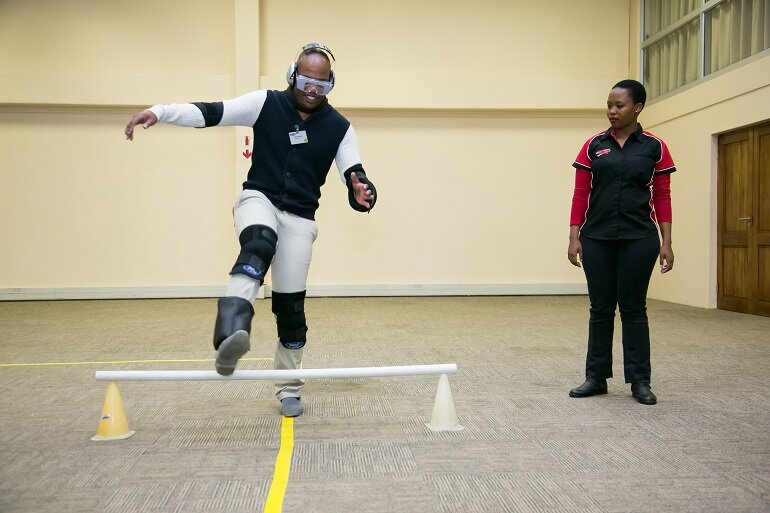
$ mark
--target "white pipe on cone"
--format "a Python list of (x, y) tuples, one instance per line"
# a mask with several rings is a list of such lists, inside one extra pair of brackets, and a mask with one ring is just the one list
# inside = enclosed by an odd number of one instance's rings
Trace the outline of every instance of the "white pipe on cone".
[(223, 376), (214, 371), (198, 370), (168, 371), (95, 371), (95, 377), (96, 381), (169, 381), (264, 380), (303, 379), (365, 378), (443, 374), (457, 374), (457, 364), (435, 364), (426, 365), (344, 368), (312, 369), (268, 370), (236, 370), (232, 375)]

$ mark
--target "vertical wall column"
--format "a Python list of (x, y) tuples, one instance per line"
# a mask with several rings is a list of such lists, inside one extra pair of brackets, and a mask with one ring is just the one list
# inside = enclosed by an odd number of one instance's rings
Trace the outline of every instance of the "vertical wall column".
[[(238, 96), (260, 88), (261, 52), (260, 23), (260, 0), (234, 0), (234, 44), (235, 68), (234, 72), (235, 88), (235, 95)], [(237, 156), (234, 183), (236, 195), (241, 189), (241, 184), (245, 178), (249, 167), (250, 159), (242, 154), (245, 150), (253, 148), (252, 131), (244, 127), (237, 127), (236, 132), (236, 144)], [(250, 144), (245, 143), (247, 136)]]
[[(260, 88), (261, 62), (260, 0), (234, 0), (234, 67), (235, 97)], [(251, 153), (253, 149), (253, 130), (247, 127), (236, 127), (235, 131), (236, 137), (235, 146), (236, 157), (233, 172), (233, 182), (234, 198), (242, 189), (242, 183), (246, 178), (251, 162)], [(237, 240), (233, 236), (233, 255), (237, 254), (239, 248)], [(265, 296), (265, 288), (263, 284), (258, 293), (257, 298), (262, 300)]]

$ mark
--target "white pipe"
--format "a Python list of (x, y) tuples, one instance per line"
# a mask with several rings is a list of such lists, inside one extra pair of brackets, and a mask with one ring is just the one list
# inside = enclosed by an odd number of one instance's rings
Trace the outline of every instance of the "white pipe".
[(95, 377), (96, 381), (169, 381), (266, 380), (301, 379), (363, 378), (443, 374), (453, 374), (457, 372), (457, 364), (437, 364), (427, 365), (345, 368), (273, 370), (236, 370), (231, 376), (222, 376), (212, 370), (164, 371), (95, 371)]

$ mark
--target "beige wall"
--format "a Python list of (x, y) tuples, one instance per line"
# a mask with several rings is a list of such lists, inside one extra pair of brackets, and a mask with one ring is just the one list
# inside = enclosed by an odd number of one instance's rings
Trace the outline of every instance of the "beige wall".
[[(567, 222), (572, 183), (571, 161), (586, 138), (606, 125), (602, 105), (613, 81), (637, 74), (635, 1), (599, 0), (488, 1), (362, 2), (331, 0), (310, 17), (303, 6), (276, 0), (96, 2), (86, 1), (6, 0), (0, 3), (0, 218), (0, 292), (28, 297), (90, 289), (97, 298), (114, 289), (118, 295), (206, 295), (222, 289), (237, 249), (229, 209), (248, 166), (241, 154), (247, 129), (223, 128), (200, 130), (163, 126), (140, 132), (132, 144), (122, 140), (122, 128), (132, 112), (154, 103), (217, 100), (258, 88), (284, 88), (284, 71), (300, 45), (316, 39), (330, 45), (337, 57), (338, 86), (329, 98), (356, 126), (365, 167), (382, 195), (374, 212), (365, 216), (350, 210), (335, 167), (331, 170), (318, 215), (320, 230), (309, 282), (310, 293), (564, 293), (584, 291), (584, 277), (566, 261)], [(645, 110), (646, 121), (669, 142), (680, 169), (675, 182), (675, 215), (690, 224), (677, 229), (677, 274), (653, 282), (652, 296), (703, 306), (710, 305), (710, 293), (700, 286), (713, 270), (690, 263), (685, 233), (709, 233), (708, 221), (682, 215), (683, 206), (703, 200), (699, 181), (684, 195), (677, 189), (693, 176), (685, 154), (704, 145), (681, 136), (687, 132), (688, 116), (669, 115), (663, 103)], [(707, 247), (707, 241), (694, 238), (693, 247)]]
[(303, 6), (278, 0), (264, 0), (262, 12), (263, 55), (262, 64), (263, 85), (283, 88), (286, 67), (297, 48), (297, 39), (323, 40), (335, 51), (339, 60), (337, 70), (341, 80), (335, 94), (335, 102), (346, 107), (361, 108), (468, 109), (593, 109), (602, 104), (595, 95), (604, 94), (608, 82), (628, 73), (628, 1), (597, 0), (565, 1), (488, 0), (469, 2), (462, 0), (436, 0), (377, 2), (355, 2), (348, 0), (331, 0), (324, 2), (324, 10), (305, 17)]
[(641, 119), (645, 127), (666, 141), (679, 169), (672, 177), (673, 237), (676, 263), (675, 272), (653, 278), (652, 293), (657, 298), (697, 306), (716, 307), (717, 225), (717, 138), (719, 134), (770, 119), (770, 55), (748, 63), (731, 72), (717, 76), (697, 86), (662, 101), (651, 104), (644, 111)]

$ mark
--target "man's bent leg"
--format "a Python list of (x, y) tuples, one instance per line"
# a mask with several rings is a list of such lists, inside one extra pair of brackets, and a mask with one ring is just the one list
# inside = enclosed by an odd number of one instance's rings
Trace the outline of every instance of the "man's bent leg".
[(277, 239), (277, 222), (275, 210), (266, 198), (255, 191), (243, 191), (234, 208), (234, 217), (235, 225), (241, 247), (241, 251), (230, 273), (231, 277), (225, 296), (219, 300), (217, 317), (214, 332), (214, 347), (217, 352), (215, 367), (219, 374), (228, 375), (233, 373), (238, 360), (250, 349), (249, 333), (254, 312), (252, 304), (265, 277), (274, 256)]

